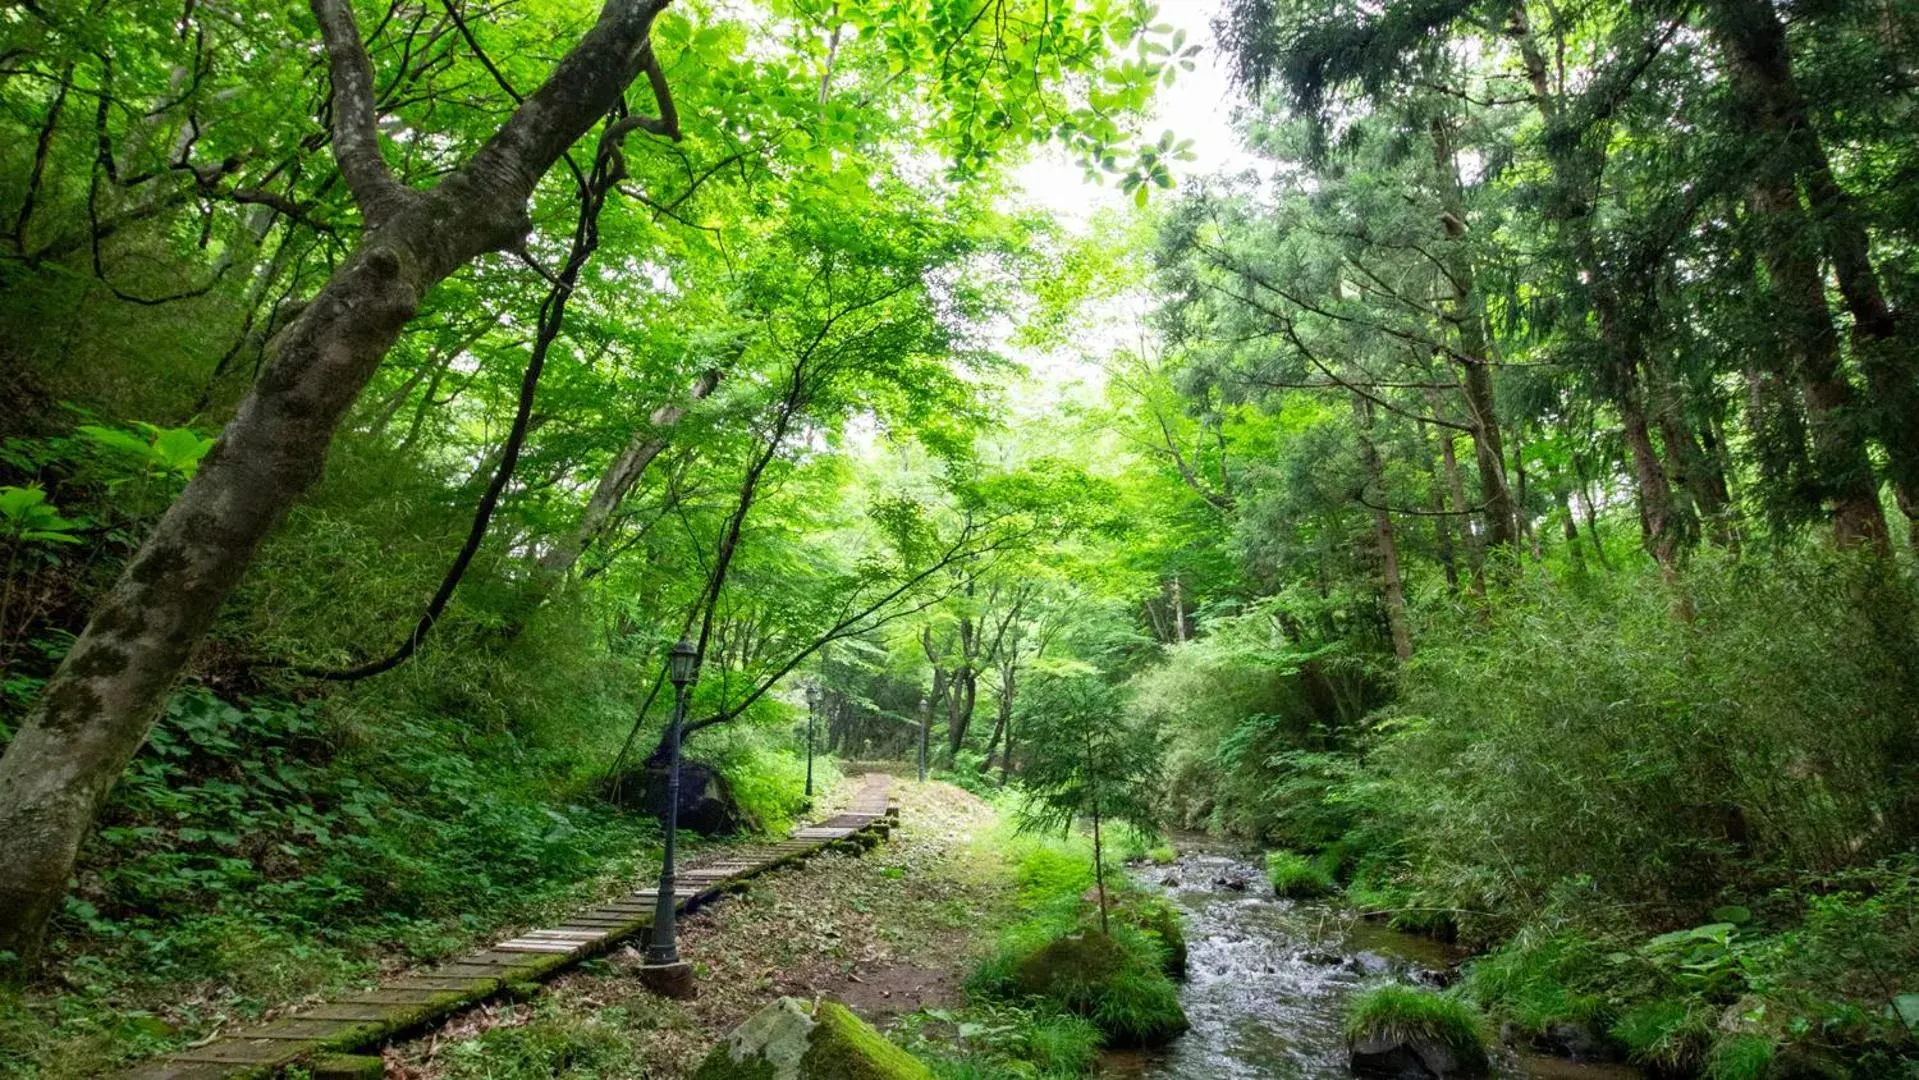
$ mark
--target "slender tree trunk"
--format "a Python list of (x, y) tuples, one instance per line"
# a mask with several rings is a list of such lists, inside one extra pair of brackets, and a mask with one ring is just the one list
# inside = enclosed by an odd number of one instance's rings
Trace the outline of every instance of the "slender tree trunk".
[(1586, 573), (1584, 551), (1581, 545), (1579, 531), (1571, 501), (1564, 487), (1560, 485), (1557, 489), (1557, 498), (1563, 518), (1563, 533), (1574, 576), (1582, 579)]
[(1441, 470), (1434, 458), (1425, 424), (1420, 424), (1420, 437), (1430, 476), (1430, 504), (1433, 516), (1436, 552), (1450, 593), (1457, 595), (1459, 588), (1459, 575), (1456, 560), (1448, 505), (1444, 487), (1441, 482)]
[[(1451, 428), (1439, 431), (1438, 437), (1446, 482), (1456, 512), (1463, 515), (1471, 504), (1467, 501), (1458, 463)], [(1473, 594), (1483, 600), (1486, 596), (1486, 586), (1480, 540), (1470, 529), (1471, 516), (1463, 516), (1459, 519), (1468, 525), (1462, 529)]]
[(1096, 806), (1092, 815), (1096, 883), (1101, 929), (1102, 933), (1110, 934), (1103, 859), (1102, 823), (1100, 814)]
[[(508, 632), (510, 637), (529, 614), (549, 597), (607, 527), (652, 462), (669, 444), (671, 431), (689, 411), (689, 405), (666, 405), (655, 409), (646, 428), (635, 431), (624, 448), (617, 454), (601, 477), (573, 529), (540, 555), (535, 565), (533, 579), (521, 606), (522, 616)], [(698, 378), (689, 391), (689, 402), (698, 402), (709, 396), (719, 381), (718, 371), (708, 371)]]
[(1396, 658), (1402, 664), (1410, 660), (1412, 653), (1411, 633), (1391, 515), (1384, 507), (1391, 505), (1385, 490), (1383, 465), (1371, 435), (1372, 419), (1371, 405), (1364, 398), (1355, 396), (1353, 401), (1360, 454), (1370, 488), (1377, 497), (1373, 508), (1375, 544), (1381, 567), (1382, 592), (1390, 636)]
[(285, 510), (320, 476), (335, 428), (415, 312), (428, 289), (485, 252), (518, 246), (529, 228), (527, 204), (535, 185), (561, 154), (603, 117), (651, 58), (648, 36), (660, 0), (609, 0), (597, 24), (477, 154), (428, 191), (403, 188), (381, 161), (373, 110), (373, 74), (348, 9), (336, 0), (312, 0), (332, 60), (336, 155), (368, 225), (361, 242), (276, 342), (260, 377), (195, 475), (100, 602), (0, 761), (0, 951), (11, 951), (27, 971), (41, 960), (46, 923), (60, 902), (78, 850), (100, 806), (140, 744), (223, 602)]
[(1170, 581), (1170, 601), (1173, 613), (1174, 637), (1175, 643), (1183, 644), (1189, 640), (1189, 632), (1181, 578), (1176, 573)]
[(1484, 319), (1484, 302), (1477, 285), (1474, 263), (1464, 244), (1468, 215), (1449, 128), (1442, 119), (1432, 123), (1434, 163), (1440, 189), (1443, 232), (1449, 242), (1445, 263), (1452, 299), (1449, 318), (1458, 347), (1457, 365), (1460, 371), (1468, 425), (1471, 429), (1482, 500), (1487, 526), (1486, 549), (1501, 551), (1516, 540), (1516, 513), (1505, 474), (1503, 449), (1490, 370), (1491, 352)]

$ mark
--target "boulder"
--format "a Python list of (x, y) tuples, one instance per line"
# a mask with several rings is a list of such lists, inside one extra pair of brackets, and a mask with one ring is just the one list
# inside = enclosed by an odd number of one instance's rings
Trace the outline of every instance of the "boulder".
[(1532, 1041), (1536, 1049), (1579, 1062), (1615, 1062), (1624, 1059), (1620, 1048), (1610, 1040), (1599, 1026), (1588, 1021), (1558, 1020), (1547, 1024), (1541, 1034)]
[(1350, 1066), (1355, 1076), (1385, 1080), (1448, 1080), (1452, 1078), (1479, 1077), (1487, 1075), (1483, 1061), (1476, 1066), (1462, 1061), (1443, 1041), (1408, 1032), (1377, 1032), (1353, 1041), (1351, 1047)]
[[(682, 759), (678, 817), (678, 827), (706, 836), (728, 835), (757, 827), (757, 823), (739, 804), (728, 781), (716, 768), (698, 761)], [(664, 765), (648, 762), (637, 769), (627, 772), (613, 789), (614, 800), (621, 806), (643, 810), (651, 816), (664, 817), (667, 802), (668, 772)]]
[(1060, 936), (1026, 957), (1019, 963), (1014, 976), (1015, 985), (1024, 994), (1073, 1001), (1114, 978), (1128, 966), (1129, 959), (1121, 945), (1110, 936), (1096, 930)]
[(893, 1044), (843, 1006), (831, 1001), (809, 1002), (784, 996), (753, 1015), (716, 1046), (696, 1071), (692, 1080), (934, 1080), (928, 1067)]

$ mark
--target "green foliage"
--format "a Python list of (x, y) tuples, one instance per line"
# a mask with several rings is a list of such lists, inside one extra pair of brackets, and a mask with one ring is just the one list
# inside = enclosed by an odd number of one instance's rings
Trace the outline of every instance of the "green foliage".
[(1154, 732), (1127, 719), (1119, 690), (1091, 676), (1049, 676), (1033, 680), (1022, 698), (1020, 719), (1029, 747), (1021, 776), (1022, 802), (1019, 815), (1021, 829), (1040, 831), (1066, 828), (1078, 817), (1090, 818), (1096, 829), (1122, 823), (1141, 830), (1153, 830), (1157, 824), (1158, 802), (1156, 790), (1159, 756)]
[(1085, 1018), (1048, 1008), (982, 998), (956, 1010), (932, 1009), (903, 1016), (898, 1037), (905, 1048), (931, 1063), (936, 1075), (945, 1078), (989, 1078), (1035, 1076), (1047, 1079), (1087, 1075), (1094, 1069), (1102, 1039), (1099, 1029)]
[[(1775, 562), (1770, 572), (1700, 560), (1687, 585), (1698, 614), (1690, 624), (1673, 620), (1667, 591), (1650, 574), (1572, 593), (1536, 586), (1509, 598), (1488, 629), (1433, 642), (1412, 669), (1374, 760), (1386, 783), (1369, 793), (1412, 829), (1423, 878), (1451, 892), (1460, 907), (1485, 910), (1532, 903), (1536, 884), (1584, 875), (1605, 897), (1661, 906), (1679, 920), (1705, 922), (1726, 885), (1782, 867), (1814, 874), (1852, 865), (1902, 832), (1879, 823), (1911, 820), (1919, 792), (1896, 766), (1911, 731), (1910, 598), (1904, 582), (1877, 580), (1845, 559), (1813, 556)], [(1840, 837), (1867, 838), (1864, 851)]]
[(1347, 1038), (1356, 1041), (1375, 1035), (1416, 1038), (1435, 1042), (1449, 1049), (1465, 1073), (1485, 1072), (1488, 1063), (1487, 1050), (1490, 1038), (1484, 1016), (1471, 1002), (1455, 994), (1395, 983), (1384, 983), (1365, 988), (1348, 999), (1342, 1021)]
[(55, 507), (47, 503), (45, 490), (36, 485), (24, 487), (0, 486), (0, 522), (4, 527), (4, 535), (11, 549), (14, 544), (72, 544), (82, 542), (75, 534), (83, 523), (62, 516)]
[(197, 470), (200, 461), (212, 447), (215, 439), (200, 436), (189, 428), (163, 428), (146, 422), (135, 422), (132, 430), (94, 425), (81, 425), (76, 430), (79, 435), (97, 446), (118, 456), (135, 468), (137, 474), (153, 473), (182, 481), (191, 478)]
[(1277, 895), (1292, 898), (1308, 898), (1326, 895), (1336, 890), (1336, 885), (1331, 875), (1313, 859), (1289, 851), (1278, 850), (1267, 853), (1265, 864), (1267, 875)]

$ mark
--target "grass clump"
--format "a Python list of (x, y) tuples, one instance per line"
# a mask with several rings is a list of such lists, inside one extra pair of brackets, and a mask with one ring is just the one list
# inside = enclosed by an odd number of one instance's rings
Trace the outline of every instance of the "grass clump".
[(1695, 999), (1672, 997), (1644, 1001), (1625, 1009), (1611, 1027), (1611, 1033), (1627, 1050), (1631, 1060), (1663, 1070), (1686, 1072), (1698, 1069), (1705, 1060), (1711, 1044), (1714, 1016), (1712, 1009)]
[(1177, 854), (1174, 848), (1168, 844), (1162, 844), (1149, 849), (1145, 854), (1147, 859), (1155, 866), (1165, 866), (1173, 864), (1177, 859)]
[(1162, 951), (1161, 969), (1169, 978), (1184, 979), (1187, 971), (1188, 951), (1183, 922), (1179, 913), (1171, 904), (1159, 899), (1150, 899), (1124, 908), (1117, 914), (1124, 924), (1137, 928), (1154, 938)]
[(1276, 850), (1268, 853), (1266, 861), (1267, 874), (1277, 896), (1293, 898), (1309, 898), (1329, 895), (1336, 890), (1335, 880), (1326, 868), (1314, 860), (1290, 851)]
[(1606, 999), (1596, 982), (1602, 972), (1603, 957), (1596, 942), (1577, 933), (1521, 933), (1504, 947), (1473, 962), (1466, 972), (1465, 988), (1481, 1005), (1528, 1036), (1540, 1036), (1556, 1023), (1596, 1023), (1604, 1018)]
[(1377, 1037), (1431, 1043), (1445, 1047), (1465, 1073), (1484, 1072), (1488, 1065), (1487, 1047), (1489, 1039), (1485, 1017), (1473, 1004), (1458, 995), (1395, 983), (1384, 983), (1363, 990), (1349, 1001), (1344, 1016), (1344, 1033), (1351, 1043)]

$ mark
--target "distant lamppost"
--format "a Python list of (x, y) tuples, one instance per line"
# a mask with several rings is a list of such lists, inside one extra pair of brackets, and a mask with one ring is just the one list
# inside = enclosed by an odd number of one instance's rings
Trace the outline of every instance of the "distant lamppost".
[(688, 689), (695, 675), (698, 657), (695, 647), (684, 637), (669, 650), (669, 677), (675, 688), (675, 700), (668, 731), (669, 754), (663, 859), (654, 917), (646, 958), (648, 964), (654, 966), (678, 965), (676, 930), (676, 837), (681, 778), (680, 742)]
[(923, 695), (919, 702), (919, 720), (918, 781), (923, 784), (927, 778), (928, 748), (931, 714), (929, 700)]
[(814, 737), (815, 719), (821, 696), (821, 690), (817, 683), (809, 680), (805, 685), (808, 710), (806, 737), (806, 767), (805, 796), (810, 801), (814, 793)]

